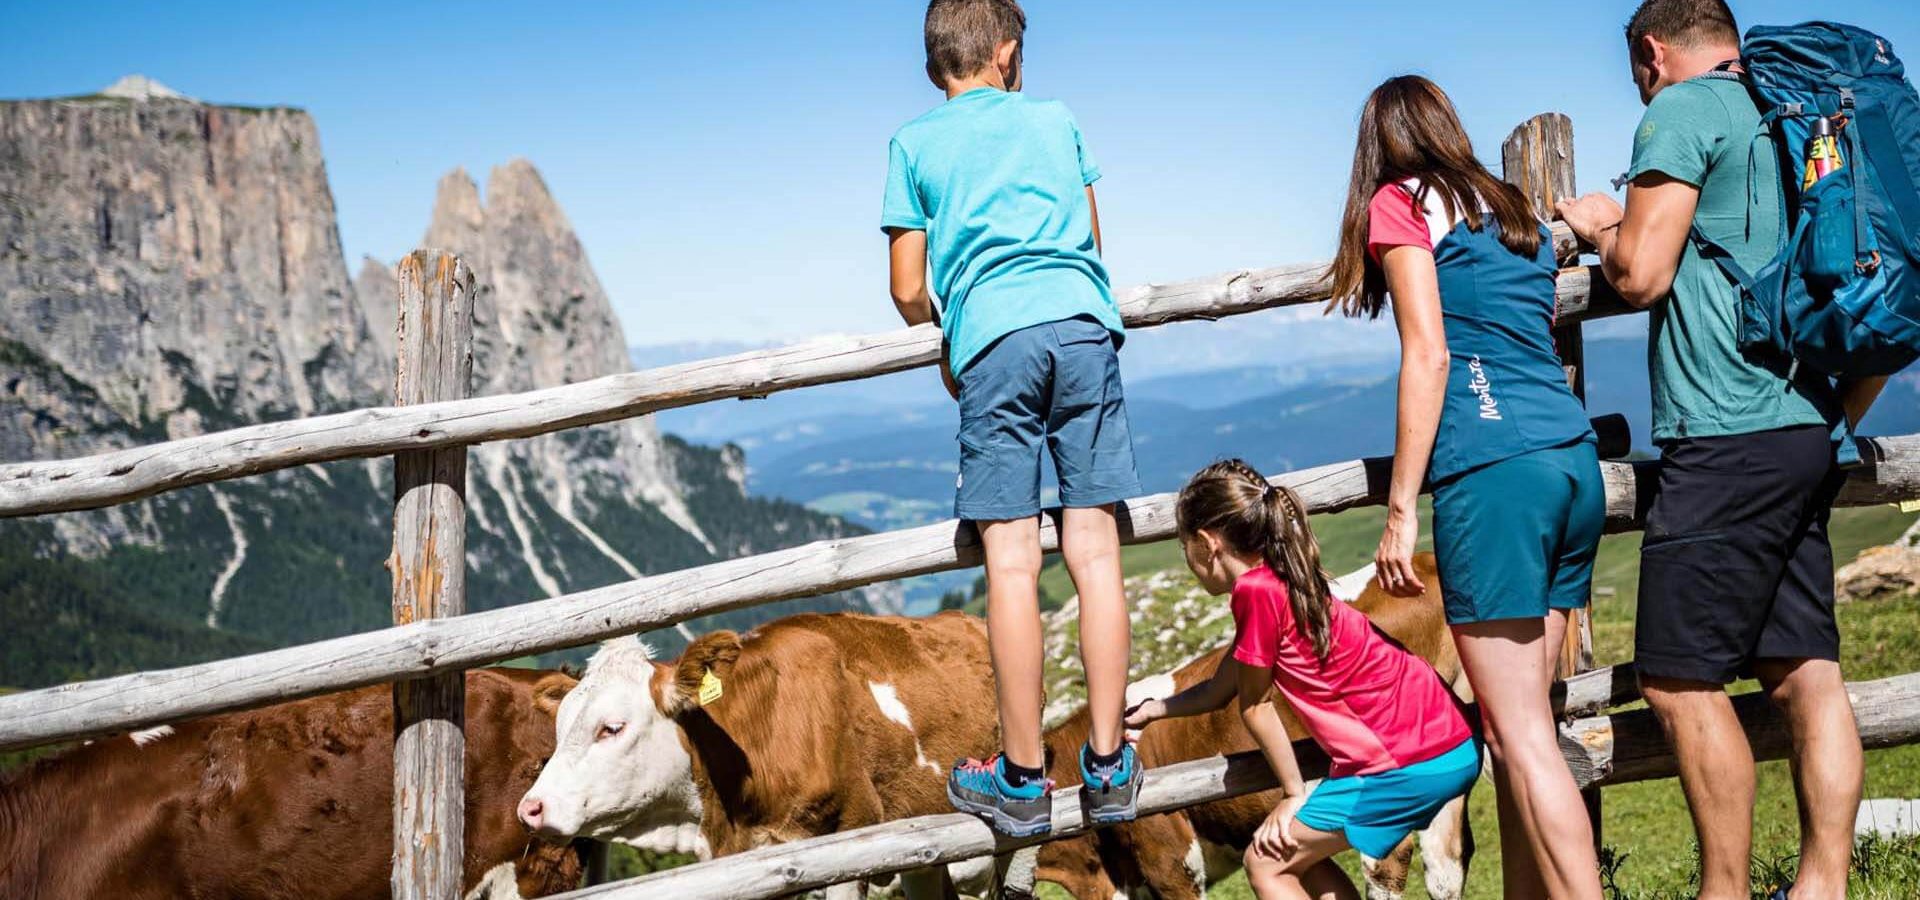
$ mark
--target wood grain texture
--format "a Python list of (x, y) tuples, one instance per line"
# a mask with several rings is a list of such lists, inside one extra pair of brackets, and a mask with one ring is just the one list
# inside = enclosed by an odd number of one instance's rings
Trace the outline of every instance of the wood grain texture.
[[(834, 338), (600, 378), (531, 392), (404, 406), (380, 407), (245, 427), (73, 459), (0, 464), (0, 518), (97, 508), (135, 500), (172, 490), (309, 464), (527, 437), (723, 399), (763, 397), (778, 391), (876, 376), (934, 364), (939, 356), (939, 333), (931, 324), (883, 333)], [(1215, 319), (1283, 306), (1325, 302), (1324, 262), (1234, 272), (1172, 284), (1150, 284), (1119, 291), (1116, 298), (1129, 328), (1151, 327), (1178, 321)], [(1629, 312), (1625, 305), (1588, 297), (1595, 282), (1583, 268), (1563, 272), (1558, 300), (1563, 321)]]
[[(966, 859), (1073, 836), (1087, 831), (1075, 788), (1055, 792), (1052, 835), (1037, 840), (1001, 838), (978, 819), (956, 813), (908, 819), (742, 853), (701, 864), (560, 895), (565, 900), (622, 900), (664, 897), (686, 900), (771, 898), (893, 872)], [(1649, 710), (1584, 719), (1561, 726), (1561, 746), (1582, 788), (1672, 777), (1676, 770), (1659, 725)], [(1141, 789), (1140, 814), (1160, 813), (1271, 788), (1277, 783), (1257, 752), (1248, 752), (1152, 769)], [(1920, 673), (1848, 685), (1863, 743), (1870, 748), (1920, 742)], [(1735, 705), (1759, 760), (1784, 758), (1791, 740), (1777, 710), (1758, 693), (1736, 698)], [(1312, 780), (1326, 773), (1326, 757), (1311, 740), (1295, 743), (1303, 776)]]
[[(457, 900), (462, 895), (464, 834), (465, 682), (463, 671), (454, 670), (393, 682), (394, 754), (392, 897), (402, 900)], [(392, 612), (395, 625), (464, 614), (466, 446), (453, 446), (396, 454), (393, 554), (387, 563), (392, 575)], [(472, 379), (474, 274), (458, 257), (442, 251), (417, 250), (398, 265), (398, 356), (394, 400), (400, 406), (468, 398)]]
[[(220, 661), (70, 684), (0, 697), (0, 750), (142, 728), (188, 717), (260, 705), (386, 681), (478, 666), (667, 626), (700, 616), (781, 600), (818, 595), (888, 580), (979, 565), (978, 535), (970, 525), (949, 521), (912, 529), (819, 542), (449, 619), (437, 619)], [(1860, 440), (1867, 464), (1851, 472), (1839, 504), (1858, 507), (1920, 497), (1920, 434)], [(1392, 460), (1381, 457), (1333, 464), (1278, 476), (1274, 481), (1294, 488), (1315, 513), (1384, 504)], [(1658, 463), (1603, 462), (1611, 532), (1638, 529)], [(1174, 534), (1173, 493), (1125, 500), (1117, 510), (1122, 539), (1130, 545), (1167, 539)], [(1040, 537), (1049, 552), (1057, 548), (1058, 509), (1044, 513)]]

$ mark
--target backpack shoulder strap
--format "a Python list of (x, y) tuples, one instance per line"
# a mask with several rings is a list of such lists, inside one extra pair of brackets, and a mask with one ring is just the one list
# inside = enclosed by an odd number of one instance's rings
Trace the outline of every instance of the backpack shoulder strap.
[(1755, 283), (1755, 278), (1733, 256), (1726, 248), (1706, 236), (1696, 224), (1690, 228), (1689, 239), (1703, 258), (1713, 261), (1743, 293), (1749, 291)]

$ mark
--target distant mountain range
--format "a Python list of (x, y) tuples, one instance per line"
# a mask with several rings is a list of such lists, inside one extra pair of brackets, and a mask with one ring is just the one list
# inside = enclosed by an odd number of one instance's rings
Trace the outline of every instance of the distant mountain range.
[[(661, 424), (693, 441), (736, 444), (748, 451), (748, 484), (757, 493), (782, 497), (876, 528), (895, 528), (950, 517), (955, 475), (957, 414), (928, 371), (782, 394), (743, 405), (662, 413)], [(1129, 409), (1140, 473), (1148, 491), (1175, 491), (1193, 471), (1220, 457), (1240, 456), (1267, 472), (1281, 472), (1391, 451), (1396, 400), (1394, 339), (1389, 332), (1371, 353), (1305, 354), (1311, 362), (1191, 369), (1160, 376), (1128, 357), (1153, 331), (1136, 335), (1121, 353), (1128, 370)], [(1593, 414), (1623, 413), (1629, 422), (1636, 451), (1652, 453), (1644, 337), (1614, 337), (1587, 341), (1588, 405)], [(1920, 375), (1906, 375), (1890, 387), (1862, 430), (1867, 434), (1920, 432)], [(1191, 360), (1216, 357), (1204, 332), (1189, 331), (1183, 339)], [(1312, 342), (1280, 338), (1295, 322), (1279, 322), (1270, 337), (1277, 357)], [(1236, 322), (1211, 325), (1233, 342)]]

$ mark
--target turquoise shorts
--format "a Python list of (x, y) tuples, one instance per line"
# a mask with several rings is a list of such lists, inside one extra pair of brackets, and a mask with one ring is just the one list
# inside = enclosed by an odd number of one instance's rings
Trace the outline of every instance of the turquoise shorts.
[(1482, 768), (1479, 741), (1470, 737), (1453, 749), (1432, 759), (1383, 772), (1324, 780), (1314, 789), (1295, 818), (1301, 823), (1325, 833), (1343, 833), (1349, 844), (1367, 856), (1375, 859), (1386, 858), (1410, 833), (1428, 827), (1445, 804), (1465, 795), (1476, 781)]
[(1527, 453), (1465, 473), (1434, 488), (1433, 539), (1447, 619), (1451, 625), (1546, 616), (1549, 609), (1579, 609), (1589, 604), (1594, 559), (1605, 522), (1606, 494), (1594, 443), (1585, 442)]

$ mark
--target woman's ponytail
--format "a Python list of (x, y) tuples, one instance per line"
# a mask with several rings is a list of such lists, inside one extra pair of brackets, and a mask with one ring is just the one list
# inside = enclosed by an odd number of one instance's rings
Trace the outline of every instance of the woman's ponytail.
[(1258, 556), (1287, 585), (1294, 618), (1301, 633), (1310, 643), (1317, 657), (1324, 662), (1330, 649), (1330, 587), (1321, 565), (1320, 550), (1309, 525), (1304, 504), (1290, 488), (1270, 484), (1260, 473), (1241, 460), (1231, 459), (1212, 464), (1195, 475), (1183, 489), (1176, 504), (1176, 515), (1183, 538), (1203, 529), (1213, 531), (1238, 552)]

